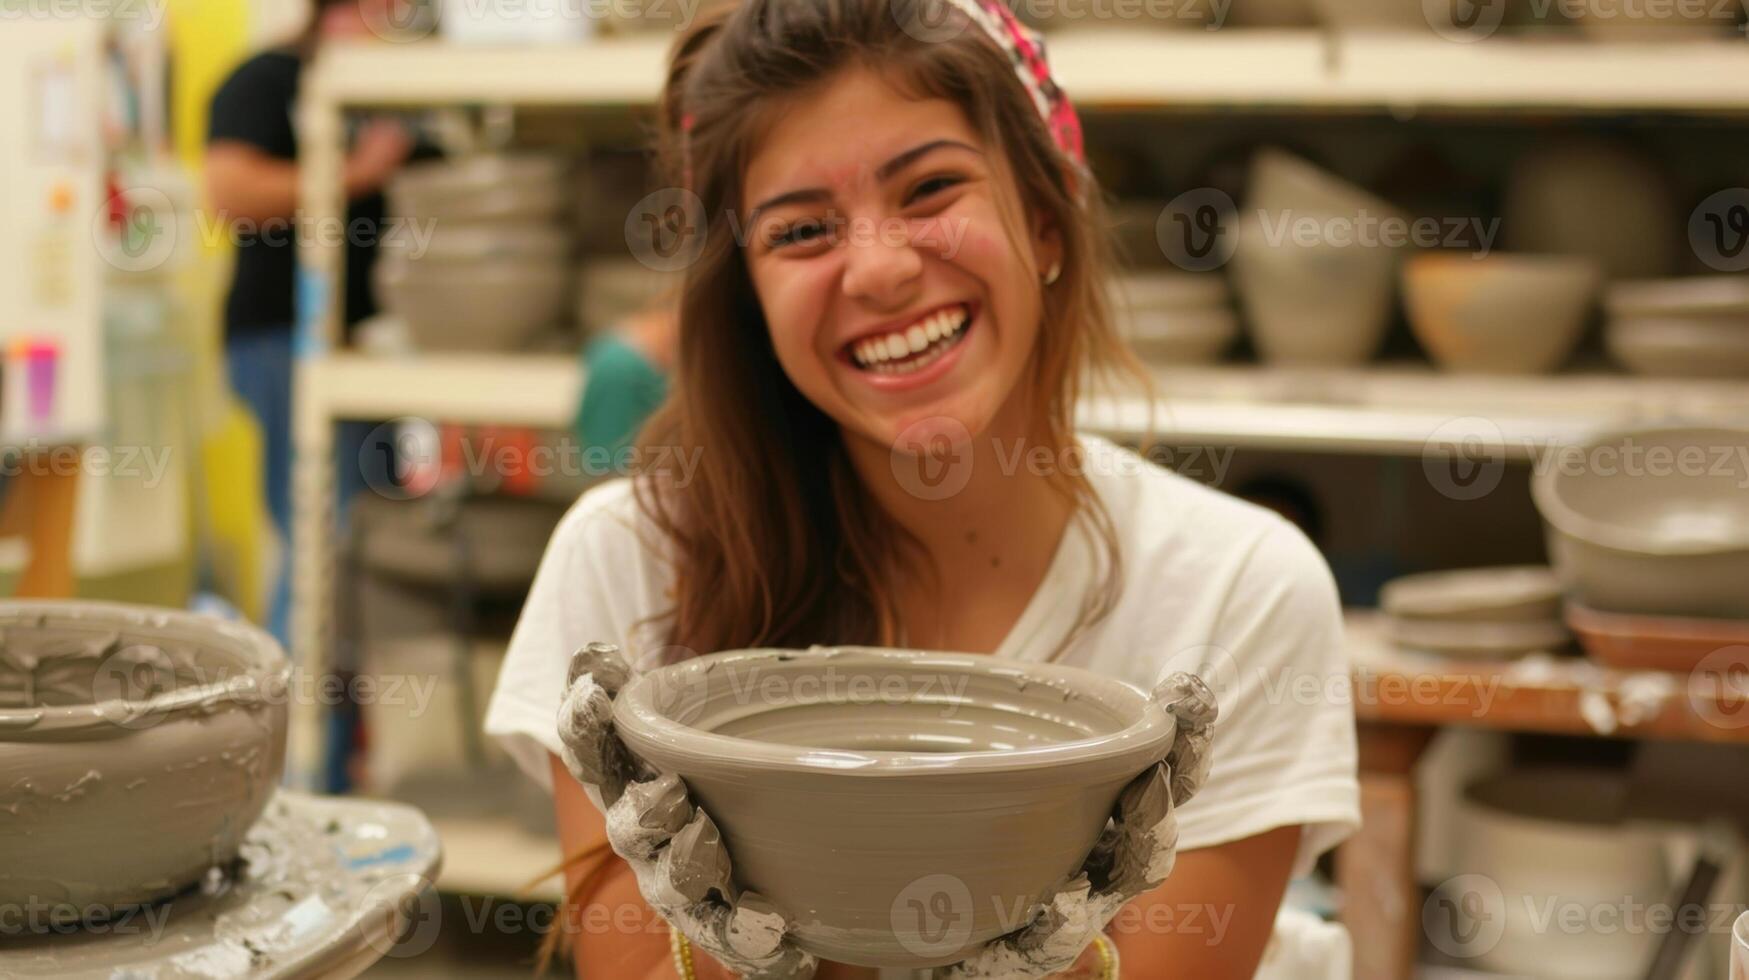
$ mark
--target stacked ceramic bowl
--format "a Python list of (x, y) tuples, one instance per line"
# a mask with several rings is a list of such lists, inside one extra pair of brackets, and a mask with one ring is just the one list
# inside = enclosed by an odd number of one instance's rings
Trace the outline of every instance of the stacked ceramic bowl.
[(1268, 148), (1254, 158), (1247, 199), (1238, 222), (1238, 243), (1232, 262), (1236, 286), (1259, 354), (1269, 362), (1297, 365), (1355, 365), (1372, 358), (1383, 340), (1391, 313), (1399, 258), (1407, 243), (1408, 218), (1392, 205), (1289, 154)]
[(1662, 376), (1739, 378), (1749, 376), (1749, 276), (1735, 275), (1621, 282), (1605, 290), (1606, 327), (1605, 344), (1612, 358), (1636, 373)]
[(1218, 361), (1238, 335), (1238, 319), (1231, 307), (1229, 287), (1223, 278), (1213, 273), (1155, 272), (1134, 272), (1115, 278), (1112, 284), (1112, 299), (1119, 329), (1139, 356), (1151, 364), (1168, 365), (1204, 364)]
[(1749, 619), (1749, 462), (1749, 428), (1645, 428), (1604, 434), (1554, 449), (1537, 462), (1533, 498), (1547, 526), (1548, 550), (1568, 592), (1579, 602), (1598, 611), (1673, 616)]
[(385, 307), (404, 322), (414, 345), (421, 350), (498, 351), (525, 348), (542, 332), (564, 322), (571, 281), (571, 236), (564, 224), (570, 185), (563, 160), (546, 155), (483, 155), (407, 167), (387, 187), (389, 210), (410, 233), (389, 237), (376, 271), (377, 294)]
[(593, 332), (604, 330), (663, 301), (676, 298), (683, 279), (683, 273), (654, 269), (634, 258), (614, 256), (589, 256), (581, 262), (577, 271), (578, 292), (577, 303), (578, 321), (586, 331)]
[(1561, 590), (1555, 574), (1545, 566), (1510, 566), (1427, 573), (1408, 576), (1388, 582), (1379, 595), (1387, 635), (1398, 647), (1468, 659), (1502, 659), (1533, 652), (1558, 650), (1566, 646), (1571, 638), (1561, 618)]
[(1436, 362), (1454, 372), (1528, 374), (1549, 372), (1564, 362), (1578, 343), (1601, 281), (1601, 267), (1592, 259), (1576, 256), (1434, 252), (1415, 256), (1405, 263), (1403, 279), (1409, 322), (1416, 337)]

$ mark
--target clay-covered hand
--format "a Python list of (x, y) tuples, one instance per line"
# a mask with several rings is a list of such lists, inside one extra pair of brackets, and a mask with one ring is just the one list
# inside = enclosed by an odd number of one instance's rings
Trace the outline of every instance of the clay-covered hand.
[(757, 893), (734, 889), (729, 855), (716, 825), (704, 810), (693, 805), (679, 777), (655, 773), (632, 756), (614, 732), (611, 702), (632, 673), (616, 645), (591, 643), (574, 654), (558, 720), (563, 762), (605, 816), (610, 845), (634, 870), (641, 894), (659, 914), (695, 945), (748, 980), (805, 980), (815, 974), (817, 959), (785, 940), (788, 924), (780, 912)]
[(1195, 795), (1209, 772), (1211, 729), (1219, 710), (1212, 690), (1196, 675), (1175, 672), (1157, 684), (1152, 697), (1178, 721), (1174, 742), (1165, 759), (1129, 783), (1119, 795), (1111, 819), (1079, 873), (1037, 910), (1027, 926), (996, 940), (962, 962), (935, 971), (936, 980), (1006, 980), (1044, 976), (1071, 968), (1084, 950), (1128, 901), (1158, 886), (1169, 875), (1175, 863), (1178, 838), (1175, 809)]

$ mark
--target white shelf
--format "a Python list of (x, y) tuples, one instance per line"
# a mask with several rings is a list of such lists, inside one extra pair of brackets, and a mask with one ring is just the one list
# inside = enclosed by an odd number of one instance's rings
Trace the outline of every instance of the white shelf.
[[(1165, 441), (1295, 451), (1354, 452), (1419, 456), (1430, 439), (1456, 431), (1498, 438), (1509, 458), (1528, 459), (1533, 450), (1572, 440), (1600, 427), (1664, 420), (1749, 420), (1749, 385), (1734, 382), (1645, 378), (1604, 372), (1545, 376), (1468, 376), (1443, 373), (1424, 366), (1377, 365), (1342, 369), (1295, 369), (1234, 365), (1157, 370), (1154, 378), (1160, 398), (1152, 404), (1137, 396), (1084, 398), (1078, 418), (1082, 428), (1128, 439), (1152, 434)], [(567, 356), (429, 355), (416, 358), (379, 358), (358, 354), (341, 354), (304, 363), (317, 400), (308, 407), (330, 419), (385, 419), (412, 416), (447, 422), (562, 427), (569, 423), (583, 382), (576, 358)]]
[(531, 889), (529, 882), (555, 868), (562, 854), (557, 837), (530, 833), (511, 817), (486, 818), (445, 818), (432, 820), (444, 848), (444, 861), (437, 884), (441, 890), (455, 893), (512, 897), (556, 903), (561, 897), (561, 879), (556, 876), (544, 880)]
[[(1488, 109), (1492, 110), (1749, 112), (1749, 46), (1739, 40), (1653, 44), (1589, 42), (1576, 37), (1494, 37), (1478, 43), (1455, 43), (1430, 34), (1335, 35), (1312, 30), (1195, 32), (1086, 30), (1049, 35), (1050, 59), (1063, 86), (1082, 108), (1322, 108), (1338, 110)], [(558, 46), (462, 47), (431, 41), (398, 45), (335, 45), (325, 48), (313, 76), (313, 91), (339, 104), (432, 105), (477, 102), (591, 106), (649, 105), (657, 98), (671, 36), (665, 33)]]
[(1573, 440), (1599, 428), (1665, 420), (1749, 421), (1749, 385), (1737, 382), (1645, 378), (1604, 372), (1539, 376), (1486, 376), (1447, 374), (1425, 366), (1373, 365), (1361, 368), (1297, 369), (1236, 365), (1158, 370), (1154, 373), (1159, 399), (1152, 405), (1138, 397), (1087, 397), (1078, 416), (1082, 428), (1132, 439), (1152, 433), (1164, 441), (1292, 451), (1352, 452), (1420, 456), (1432, 441), (1470, 435), (1502, 450), (1507, 459), (1528, 459), (1537, 449)]
[(560, 428), (568, 425), (577, 406), (584, 378), (576, 355), (429, 354), (407, 357), (389, 357), (352, 353), (337, 353), (299, 361), (299, 411), (310, 411), (327, 420), (386, 420), (406, 415), (448, 422)]

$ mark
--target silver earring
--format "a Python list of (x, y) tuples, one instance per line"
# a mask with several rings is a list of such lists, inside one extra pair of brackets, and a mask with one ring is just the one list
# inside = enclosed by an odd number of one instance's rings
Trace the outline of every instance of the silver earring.
[(1061, 272), (1061, 262), (1054, 262), (1047, 272), (1043, 281), (1046, 286), (1052, 285), (1059, 279)]

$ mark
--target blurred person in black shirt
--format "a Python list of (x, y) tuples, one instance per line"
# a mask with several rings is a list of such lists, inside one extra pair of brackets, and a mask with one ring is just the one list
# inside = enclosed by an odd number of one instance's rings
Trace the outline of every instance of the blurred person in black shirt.
[[(265, 488), (269, 509), (281, 535), (290, 540), (291, 397), (297, 294), (296, 236), (299, 200), (297, 102), (301, 73), (319, 44), (333, 38), (369, 38), (373, 24), (386, 24), (392, 0), (317, 0), (310, 25), (295, 44), (257, 54), (240, 64), (216, 93), (211, 107), (205, 164), (208, 203), (234, 232), (237, 262), (225, 309), (225, 345), (231, 387), (257, 417), (263, 439)], [(392, 119), (366, 121), (355, 131), (343, 173), (349, 207), (346, 221), (345, 318), (349, 326), (375, 313), (369, 279), (384, 214), (381, 186), (413, 154), (414, 142), (406, 128)], [(290, 566), (283, 563), (268, 625), (284, 642)], [(356, 466), (341, 468), (341, 485), (359, 483)]]

